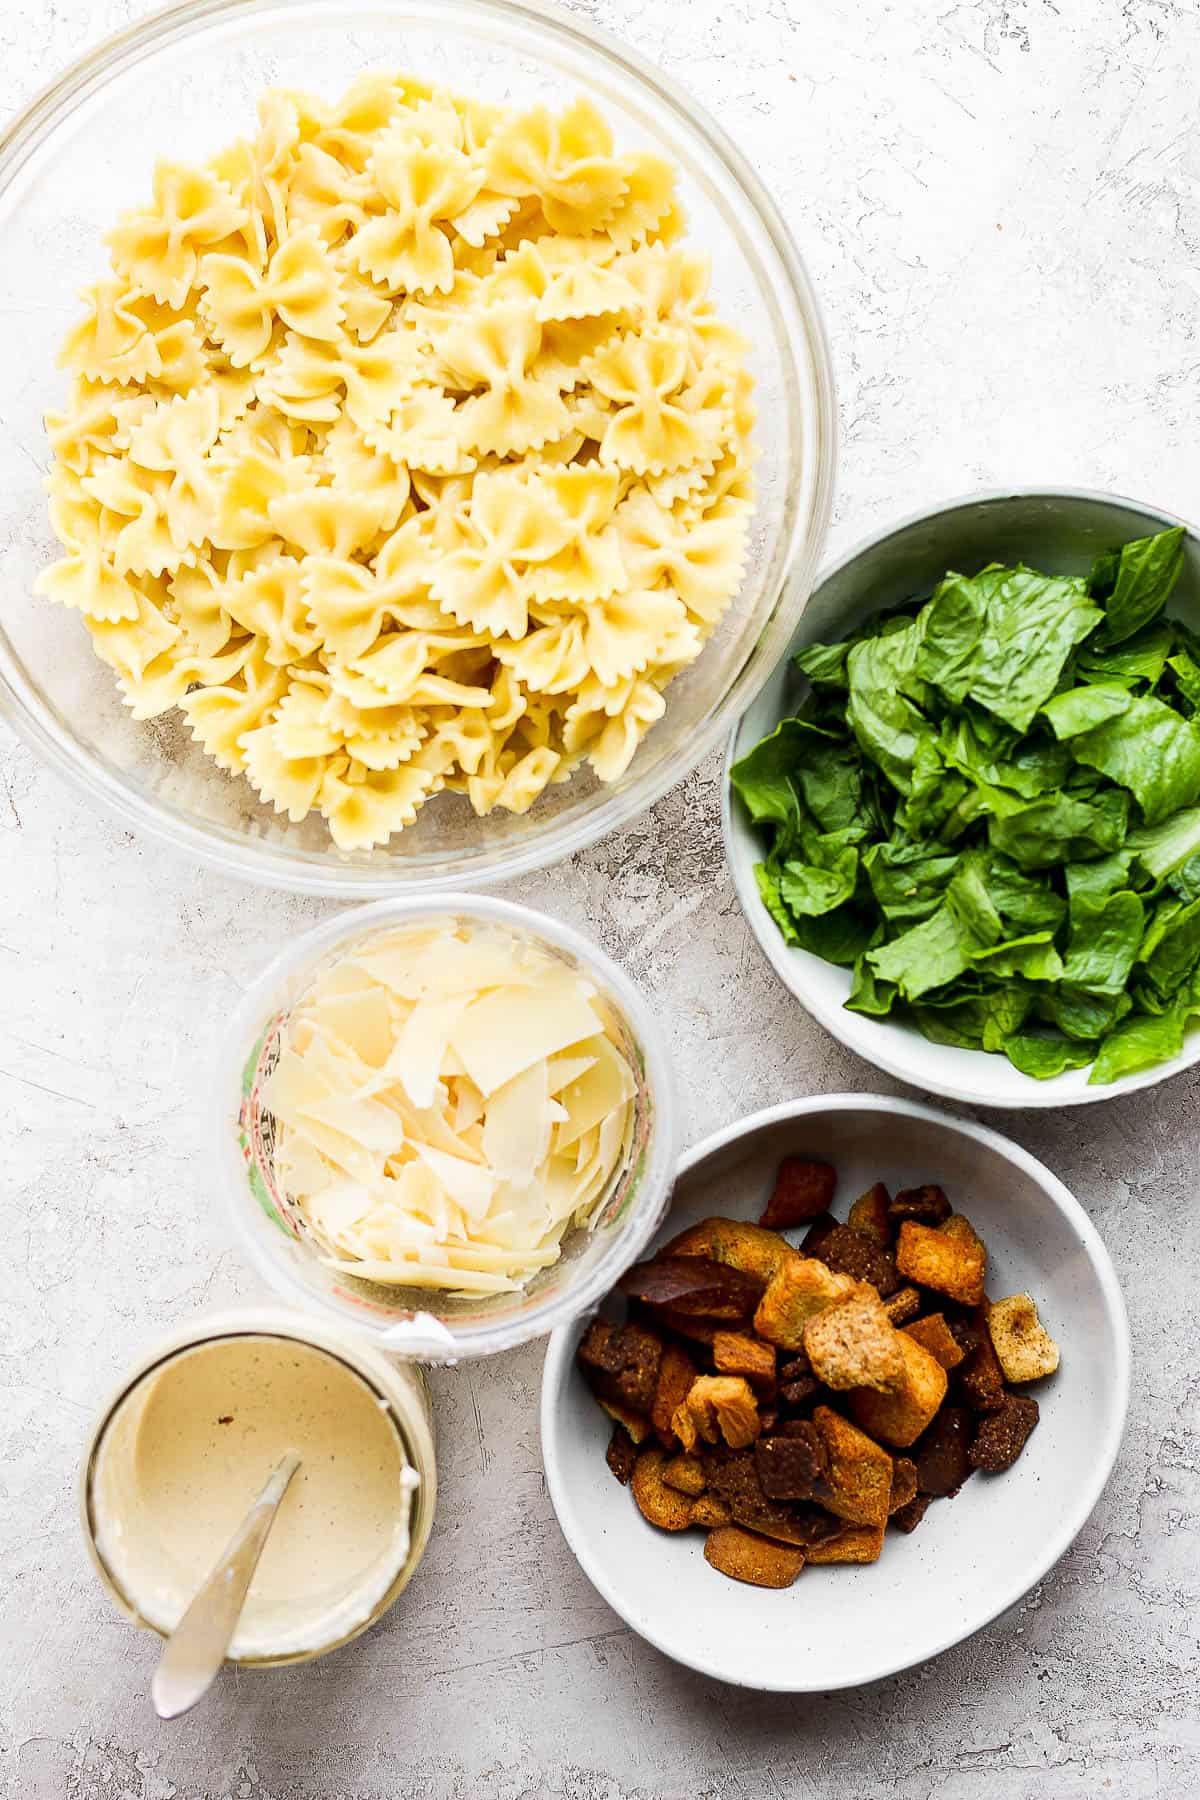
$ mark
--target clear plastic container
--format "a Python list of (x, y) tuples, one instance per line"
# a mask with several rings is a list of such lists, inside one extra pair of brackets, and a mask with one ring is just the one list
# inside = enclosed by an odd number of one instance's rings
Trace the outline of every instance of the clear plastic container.
[[(608, 957), (574, 930), (521, 905), (455, 893), (433, 901), (384, 901), (344, 913), (303, 936), (273, 961), (245, 995), (218, 1049), (209, 1132), (235, 1238), (257, 1271), (280, 1296), (368, 1335), (393, 1354), (447, 1363), (503, 1351), (546, 1333), (597, 1303), (645, 1247), (667, 1208), (676, 1159), (678, 1120), (665, 1036), (644, 996)], [(280, 1036), (291, 1004), (306, 990), (318, 970), (364, 939), (399, 926), (452, 920), (499, 925), (548, 949), (589, 978), (605, 1001), (638, 1084), (625, 1152), (586, 1227), (568, 1231), (559, 1261), (537, 1274), (521, 1292), (456, 1299), (434, 1291), (382, 1286), (333, 1271), (321, 1257), (274, 1177), (275, 1120), (261, 1099), (264, 1083), (277, 1062)]]
[(427, 1388), (420, 1370), (383, 1354), (357, 1333), (339, 1325), (336, 1320), (307, 1317), (294, 1310), (251, 1305), (191, 1321), (150, 1347), (119, 1384), (99, 1414), (85, 1450), (80, 1479), (81, 1522), (87, 1548), (101, 1580), (120, 1611), (136, 1625), (159, 1630), (139, 1612), (134, 1595), (127, 1591), (103, 1552), (96, 1503), (96, 1470), (104, 1439), (124, 1403), (151, 1374), (183, 1351), (241, 1336), (291, 1338), (340, 1359), (372, 1389), (394, 1425), (419, 1483), (411, 1498), (408, 1553), (383, 1592), (378, 1594), (355, 1625), (332, 1640), (282, 1654), (229, 1659), (241, 1666), (261, 1668), (308, 1661), (344, 1644), (371, 1627), (398, 1598), (417, 1569), (431, 1533), (436, 1506), (437, 1486), (434, 1431)]
[[(835, 412), (829, 351), (810, 279), (768, 191), (723, 132), (677, 86), (626, 46), (547, 5), (509, 0), (192, 0), (151, 16), (90, 52), (19, 116), (0, 142), (0, 311), (11, 326), (0, 334), (0, 570), (5, 598), (0, 634), (0, 714), (94, 805), (226, 872), (257, 882), (345, 899), (458, 888), (548, 865), (632, 820), (693, 769), (755, 696), (786, 646), (814, 581), (828, 523), (835, 461)], [(179, 714), (138, 724), (122, 705), (111, 672), (95, 657), (80, 619), (32, 592), (37, 573), (59, 553), (48, 521), (41, 477), (49, 456), (42, 418), (67, 392), (56, 349), (78, 314), (77, 291), (108, 268), (102, 237), (119, 212), (147, 196), (155, 155), (203, 159), (252, 127), (256, 95), (272, 81), (335, 96), (364, 68), (407, 68), (488, 99), (531, 105), (586, 94), (609, 116), (621, 146), (653, 148), (676, 163), (692, 241), (712, 256), (716, 300), (754, 345), (758, 503), (742, 586), (703, 654), (669, 686), (666, 716), (648, 733), (624, 777), (605, 787), (585, 771), (546, 791), (528, 813), (476, 817), (464, 797), (440, 794), (386, 848), (338, 853), (318, 816), (294, 824), (258, 801), (248, 782), (223, 775), (192, 740)]]

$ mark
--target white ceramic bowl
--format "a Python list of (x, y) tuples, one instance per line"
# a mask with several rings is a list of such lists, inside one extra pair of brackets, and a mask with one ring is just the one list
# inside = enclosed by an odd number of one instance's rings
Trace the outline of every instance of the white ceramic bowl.
[[(763, 841), (730, 791), (729, 767), (795, 709), (809, 689), (791, 658), (805, 644), (840, 640), (868, 617), (930, 592), (949, 568), (971, 573), (992, 561), (1023, 562), (1054, 573), (1085, 574), (1099, 551), (1186, 522), (1145, 504), (1113, 496), (1067, 489), (986, 494), (956, 500), (898, 523), (856, 547), (826, 572), (814, 592), (786, 655), (733, 731), (728, 746), (723, 787), (723, 822), (726, 848), (738, 896), (753, 933), (781, 980), (827, 1030), (866, 1060), (911, 1085), (967, 1104), (1001, 1107), (1058, 1107), (1096, 1102), (1151, 1086), (1200, 1062), (1200, 1023), (1195, 1026), (1178, 1057), (1109, 1085), (1089, 1085), (1087, 1067), (1042, 1082), (1017, 1070), (1003, 1055), (934, 1044), (903, 1020), (875, 1020), (845, 1009), (851, 973), (786, 944), (758, 894), (753, 870), (764, 854)], [(1200, 629), (1200, 536), (1188, 526), (1184, 570), (1168, 610)]]
[(1002, 1477), (976, 1476), (954, 1500), (936, 1502), (911, 1537), (889, 1532), (880, 1562), (862, 1568), (807, 1568), (789, 1591), (764, 1591), (723, 1578), (703, 1561), (701, 1533), (662, 1534), (645, 1521), (603, 1460), (611, 1425), (590, 1394), (574, 1362), (583, 1321), (554, 1332), (546, 1357), (541, 1404), (542, 1445), (550, 1492), (564, 1535), (597, 1591), (632, 1628), (673, 1659), (721, 1680), (758, 1689), (794, 1692), (827, 1691), (877, 1680), (936, 1655), (986, 1625), (1042, 1578), (1075, 1538), (1101, 1495), (1121, 1442), (1129, 1395), (1130, 1347), (1124, 1303), (1108, 1253), (1079, 1204), (1047, 1168), (997, 1133), (915, 1103), (882, 1097), (843, 1095), (793, 1101), (755, 1115), (697, 1145), (681, 1162), (672, 1211), (659, 1240), (711, 1213), (758, 1218), (780, 1157), (794, 1151), (833, 1160), (840, 1174), (836, 1211), (879, 1178), (892, 1187), (937, 1181), (977, 1226), (991, 1253), (990, 1293), (1031, 1292), (1063, 1353), (1058, 1375), (1035, 1386), (1042, 1417), (1019, 1462)]

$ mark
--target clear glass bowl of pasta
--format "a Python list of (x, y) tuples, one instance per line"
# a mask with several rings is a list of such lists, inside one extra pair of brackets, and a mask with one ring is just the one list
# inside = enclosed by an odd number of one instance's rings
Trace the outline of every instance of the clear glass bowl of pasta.
[[(424, 899), (383, 900), (347, 911), (299, 937), (274, 959), (247, 991), (219, 1041), (209, 1082), (208, 1140), (233, 1237), (251, 1264), (281, 1298), (360, 1332), (394, 1356), (449, 1363), (505, 1351), (548, 1332), (596, 1304), (637, 1257), (658, 1227), (669, 1203), (678, 1147), (678, 1113), (665, 1033), (642, 992), (600, 949), (571, 928), (525, 907), (479, 895), (449, 894)], [(346, 1060), (345, 1031), (368, 1056), (361, 1005), (364, 972), (377, 1005), (389, 958), (415, 951), (422, 986), (434, 1016), (412, 1017), (408, 1035), (422, 1053), (437, 1034), (436, 957), (428, 943), (450, 937), (457, 952), (529, 959), (572, 987), (580, 983), (628, 1077), (615, 1134), (599, 1158), (599, 1178), (587, 1191), (586, 1218), (558, 1211), (558, 1223), (530, 1276), (517, 1278), (502, 1184), (464, 1237), (461, 1225), (446, 1231), (444, 1204), (422, 1188), (419, 1205), (440, 1227), (415, 1226), (426, 1241), (374, 1280), (375, 1265), (342, 1257), (321, 1236), (322, 1220), (298, 1190), (294, 1174), (312, 1155), (309, 1132), (360, 1179), (358, 1140), (347, 1164), (345, 1137), (328, 1138), (331, 1119), (346, 1134), (356, 1130), (341, 1093), (332, 1113), (318, 1106), (290, 1131), (278, 1084), (284, 1061), (294, 1060), (314, 1015), (319, 1037)], [(365, 1091), (403, 1122), (403, 1146), (389, 1172), (465, 1171), (460, 1158), (488, 1148), (487, 1121), (457, 1145), (453, 1039), (434, 1052), (442, 1072), (442, 1122), (411, 1109), (392, 1058), (368, 1075)], [(570, 1182), (583, 1159), (547, 1140), (555, 1154), (542, 1163), (530, 1194), (540, 1218), (564, 1172)], [(490, 1009), (502, 1013), (501, 1051), (521, 1033), (518, 1019), (505, 1011), (507, 988), (486, 989)], [(561, 1057), (549, 1088), (570, 1108), (572, 1090), (557, 1084), (572, 1075)], [(567, 1060), (586, 1065), (587, 1042), (563, 1047)], [(388, 1037), (401, 1030), (393, 993)], [(405, 1286), (398, 1271), (410, 1267), (420, 1279)], [(452, 1163), (427, 1147), (434, 1142), (451, 1153)], [(493, 1277), (497, 1269), (513, 1278), (507, 1289)], [(592, 1136), (601, 1144), (605, 1127), (597, 1120)], [(368, 1072), (351, 1056), (360, 1081)]]
[[(830, 511), (835, 454), (835, 416), (829, 351), (809, 276), (766, 188), (718, 126), (666, 77), (622, 44), (533, 0), (189, 0), (98, 46), (38, 97), (0, 141), (0, 226), (6, 246), (0, 283), (0, 573), (0, 715), (85, 797), (132, 827), (245, 880), (339, 898), (442, 891), (547, 866), (627, 823), (690, 772), (752, 699), (785, 649), (814, 581)], [(315, 92), (332, 101), (369, 70), (404, 70), (485, 102), (528, 108), (581, 96), (605, 117), (622, 152), (664, 158), (675, 167), (689, 245), (709, 255), (716, 308), (746, 337), (754, 391), (755, 496), (740, 586), (700, 652), (665, 687), (665, 709), (616, 778), (602, 782), (588, 763), (540, 792), (528, 809), (478, 812), (465, 792), (436, 792), (406, 827), (375, 847), (339, 848), (318, 811), (294, 821), (206, 755), (179, 709), (137, 719), (89, 642), (78, 612), (49, 602), (34, 584), (59, 551), (48, 519), (44, 480), (50, 461), (44, 416), (65, 404), (69, 383), (56, 355), (79, 313), (79, 292), (106, 274), (105, 235), (121, 212), (147, 199), (156, 156), (202, 163), (254, 128), (256, 100), (272, 84)]]

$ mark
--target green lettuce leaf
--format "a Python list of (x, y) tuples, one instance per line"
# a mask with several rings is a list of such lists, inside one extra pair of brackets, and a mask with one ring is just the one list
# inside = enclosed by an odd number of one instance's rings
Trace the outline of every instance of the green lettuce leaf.
[(1132, 1003), (1127, 993), (1105, 994), (1076, 988), (1064, 981), (1057, 987), (1038, 992), (1036, 1004), (1037, 1016), (1056, 1027), (1067, 1036), (1078, 1041), (1090, 1042), (1093, 1046), (1130, 1012)]
[(1115, 1028), (1100, 1044), (1089, 1080), (1089, 1084), (1107, 1084), (1154, 1066), (1179, 1054), (1182, 1049), (1188, 1024), (1196, 1009), (1181, 1003), (1159, 1016), (1133, 1015)]
[(1066, 690), (1052, 697), (1041, 710), (1059, 740), (1070, 739), (1104, 724), (1126, 712), (1133, 697), (1128, 689), (1111, 683), (1097, 683), (1093, 685)]
[(1117, 994), (1125, 988), (1141, 947), (1145, 929), (1145, 909), (1139, 895), (1123, 889), (1099, 900), (1080, 894), (1072, 902), (1070, 935), (1062, 979), (1077, 988), (1100, 994)]
[(944, 902), (930, 917), (887, 944), (867, 952), (866, 960), (878, 978), (895, 986), (903, 999), (911, 1001), (950, 982), (968, 967), (968, 957), (958, 923)]
[(1039, 1035), (1032, 1033), (1018, 1033), (1007, 1039), (1003, 1047), (1006, 1055), (1019, 1071), (1037, 1079), (1051, 1079), (1067, 1071), (1085, 1066), (1092, 1061), (1095, 1046), (1060, 1037)]
[(1134, 856), (1143, 876), (1151, 883), (1159, 883), (1200, 850), (1200, 807), (1184, 810), (1165, 820), (1159, 826), (1139, 828), (1129, 833), (1125, 848)]
[(918, 923), (936, 910), (959, 860), (958, 852), (944, 850), (939, 844), (918, 840), (899, 839), (872, 844), (864, 851), (862, 861), (879, 910), (887, 921), (897, 925)]
[(1160, 903), (1140, 945), (1138, 959), (1144, 966), (1144, 975), (1156, 992), (1165, 999), (1170, 998), (1188, 983), (1200, 964), (1200, 898), (1187, 904), (1173, 898)]
[(1054, 692), (1071, 652), (1105, 617), (1089, 598), (1083, 578), (1047, 576), (1026, 568), (1005, 569), (993, 564), (974, 577), (948, 574), (919, 618), (922, 628), (916, 671), (928, 684), (959, 705), (968, 697), (1022, 733)]
[(1168, 665), (1171, 669), (1180, 692), (1194, 709), (1200, 710), (1200, 666), (1188, 651), (1181, 651), (1178, 655), (1171, 657)]
[(1078, 651), (1075, 667), (1080, 680), (1090, 682), (1114, 683), (1130, 687), (1144, 682), (1152, 689), (1160, 681), (1176, 640), (1176, 630), (1169, 621), (1160, 620), (1142, 629), (1119, 646), (1105, 650), (1097, 647), (1093, 638)]
[(1122, 790), (1110, 787), (1092, 798), (1064, 792), (1036, 800), (1004, 817), (991, 817), (988, 827), (992, 847), (1011, 857), (1024, 871), (1049, 868), (1119, 849), (1125, 839), (1128, 820), (1128, 798)]
[(1099, 641), (1103, 646), (1122, 644), (1130, 639), (1162, 611), (1183, 567), (1185, 532), (1181, 526), (1126, 544), (1121, 548), (1115, 583), (1105, 603), (1105, 625)]
[(1072, 738), (1071, 747), (1077, 759), (1133, 793), (1148, 825), (1155, 825), (1200, 798), (1200, 732), (1157, 698), (1147, 695), (1133, 698), (1119, 716)]
[(899, 993), (895, 984), (884, 981), (878, 978), (868, 962), (865, 954), (860, 956), (855, 964), (850, 993), (845, 1003), (846, 1007), (867, 1016), (879, 1018), (889, 1016)]

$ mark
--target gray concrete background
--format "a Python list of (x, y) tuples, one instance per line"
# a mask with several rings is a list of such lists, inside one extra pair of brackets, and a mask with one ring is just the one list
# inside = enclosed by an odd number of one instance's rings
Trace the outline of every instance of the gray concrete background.
[[(541, 1349), (435, 1378), (443, 1487), (437, 1532), (418, 1581), (390, 1618), (363, 1641), (309, 1669), (226, 1681), (209, 1705), (170, 1729), (154, 1721), (146, 1693), (155, 1644), (118, 1621), (92, 1577), (77, 1536), (73, 1485), (81, 1436), (97, 1400), (142, 1343), (181, 1316), (252, 1291), (204, 1184), (197, 1077), (220, 1016), (278, 943), (322, 915), (321, 904), (250, 890), (178, 862), (92, 814), (0, 728), (0, 1543), (0, 1791), (23, 1800), (772, 1800), (783, 1795), (906, 1800), (1080, 1800), (1200, 1794), (1197, 1613), (1199, 1527), (1197, 1077), (1087, 1111), (1000, 1120), (1076, 1190), (1112, 1246), (1131, 1311), (1137, 1363), (1129, 1434), (1111, 1487), (1075, 1547), (1037, 1591), (984, 1633), (927, 1668), (830, 1700), (766, 1698), (714, 1685), (672, 1665), (626, 1631), (591, 1590), (557, 1532), (542, 1478), (535, 1413)], [(1197, 515), (1200, 12), (1183, 0), (692, 0), (588, 0), (581, 8), (660, 62), (718, 115), (777, 191), (827, 305), (840, 383), (843, 453), (833, 549), (907, 510), (974, 486), (1045, 480), (1118, 489)], [(668, 1018), (685, 1090), (688, 1139), (755, 1108), (804, 1091), (891, 1087), (823, 1034), (781, 990), (746, 934), (720, 852), (717, 763), (711, 761), (629, 832), (512, 891), (590, 930), (656, 995)], [(0, 118), (92, 41), (146, 10), (137, 0), (5, 0), (0, 10)]]

